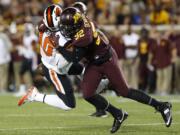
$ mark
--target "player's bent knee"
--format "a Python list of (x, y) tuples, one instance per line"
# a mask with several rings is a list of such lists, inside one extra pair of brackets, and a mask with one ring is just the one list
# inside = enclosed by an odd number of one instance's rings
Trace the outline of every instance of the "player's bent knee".
[(62, 93), (58, 93), (58, 95), (60, 99), (60, 101), (61, 99), (64, 105), (65, 107), (66, 105), (66, 110), (68, 110), (72, 109), (76, 107), (76, 103), (75, 98), (73, 93), (66, 93), (66, 95), (60, 94)]
[(70, 105), (64, 104), (63, 108), (61, 107), (63, 110), (68, 111), (73, 109), (74, 107), (75, 109), (75, 105)]
[(116, 88), (115, 87), (115, 91), (117, 95), (118, 96), (127, 97), (130, 90), (131, 89), (127, 86), (126, 85), (122, 86), (120, 88), (120, 86)]
[(68, 107), (72, 109), (76, 107), (76, 103), (74, 99), (73, 99), (69, 100), (69, 102), (66, 102), (66, 104)]
[(72, 104), (68, 105), (69, 108), (74, 109), (76, 106), (75, 102), (74, 104)]
[(63, 109), (66, 111), (69, 111), (73, 109), (74, 108), (67, 107)]
[(68, 104), (66, 108), (64, 109), (67, 111), (74, 109), (76, 107), (76, 103), (74, 102), (69, 104)]

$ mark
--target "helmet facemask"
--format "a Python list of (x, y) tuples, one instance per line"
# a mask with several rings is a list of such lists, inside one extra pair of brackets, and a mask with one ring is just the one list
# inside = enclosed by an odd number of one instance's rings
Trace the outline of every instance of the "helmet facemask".
[(60, 30), (63, 36), (65, 36), (67, 38), (73, 38), (78, 31), (82, 28), (83, 24), (83, 20), (80, 11), (75, 8), (70, 7), (66, 9), (62, 12), (60, 20)]

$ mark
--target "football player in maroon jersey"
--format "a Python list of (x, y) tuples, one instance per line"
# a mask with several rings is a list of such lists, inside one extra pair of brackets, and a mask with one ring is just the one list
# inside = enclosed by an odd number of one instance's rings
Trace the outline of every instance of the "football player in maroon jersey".
[[(87, 15), (87, 6), (82, 2), (74, 2), (76, 3), (72, 4), (72, 7), (74, 7), (80, 10), (83, 14)], [(95, 112), (91, 114), (90, 115), (90, 116), (97, 117), (107, 117), (107, 115), (106, 111), (103, 110), (97, 107), (96, 108), (96, 112)], [(101, 90), (101, 86), (100, 84), (99, 87), (98, 86), (97, 91)], [(102, 80), (102, 83), (101, 84), (104, 82)], [(104, 88), (104, 83), (103, 86)]]
[[(97, 30), (93, 22), (91, 21), (83, 14), (77, 9), (72, 7), (69, 7), (64, 10), (61, 15), (60, 22), (60, 30), (63, 35), (67, 38), (73, 39), (70, 44), (73, 48), (80, 48), (85, 51), (85, 52), (82, 58), (84, 58), (88, 61), (81, 85), (83, 96), (86, 101), (97, 107), (107, 111), (114, 117), (114, 122), (112, 126), (111, 133), (115, 133), (120, 127), (123, 122), (128, 116), (128, 114), (120, 109), (114, 106), (103, 97), (95, 92), (103, 76), (106, 76), (110, 81), (114, 87), (115, 91), (118, 96), (122, 96), (148, 105), (153, 107), (159, 112), (160, 112), (164, 120), (166, 126), (168, 127), (171, 125), (172, 119), (171, 108), (171, 104), (167, 102), (160, 102), (141, 91), (129, 87), (124, 78), (122, 74), (121, 70), (118, 66), (117, 61), (117, 55), (109, 43), (109, 41), (105, 35)], [(75, 57), (71, 57), (73, 62), (78, 62), (77, 60), (82, 59), (77, 55), (80, 53), (76, 53)]]

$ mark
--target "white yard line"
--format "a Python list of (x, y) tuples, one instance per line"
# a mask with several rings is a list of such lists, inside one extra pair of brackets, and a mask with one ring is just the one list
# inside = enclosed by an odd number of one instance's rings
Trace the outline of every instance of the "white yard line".
[[(95, 126), (78, 126), (64, 127), (63, 126), (57, 127), (38, 127), (24, 128), (0, 128), (0, 131), (10, 131), (25, 130), (48, 130), (63, 129), (73, 129), (88, 128), (93, 128), (91, 127), (97, 128), (96, 124)], [(164, 125), (164, 123), (151, 123), (137, 124), (139, 123), (135, 124), (131, 123), (133, 124), (124, 124), (124, 126), (153, 126)], [(172, 123), (172, 125), (180, 125), (180, 123)]]
[[(57, 116), (61, 116), (65, 117), (63, 116), (72, 117), (78, 116), (81, 117), (87, 117), (88, 115), (87, 113), (87, 115), (83, 113), (70, 114), (64, 113), (48, 113), (50, 114), (46, 113), (48, 114), (36, 113), (38, 114), (14, 114), (0, 115), (0, 119), (2, 117), (50, 117)], [(143, 111), (132, 110), (128, 112), (130, 113), (134, 113), (141, 114), (142, 112)], [(176, 115), (180, 115), (180, 111), (173, 111), (173, 114)]]
[[(21, 114), (13, 113), (15, 114), (0, 115), (0, 119), (2, 117), (45, 117), (58, 116), (62, 116), (73, 117), (77, 116), (82, 117), (87, 117), (88, 115), (87, 113), (87, 115), (84, 113), (77, 113), (73, 114), (61, 113), (50, 113), (44, 114), (40, 113), (32, 114)], [(144, 112), (136, 110), (132, 110), (128, 112), (131, 113), (136, 113), (140, 114)], [(172, 113), (175, 115), (180, 115), (180, 111), (173, 111)], [(152, 111), (148, 112), (151, 113), (151, 112)]]
[[(164, 123), (145, 123), (141, 124), (123, 124), (126, 126), (151, 126), (164, 125)], [(180, 125), (180, 123), (172, 123), (172, 125)]]
[(61, 113), (63, 114), (57, 113), (51, 113), (49, 114), (14, 114), (0, 115), (0, 117), (46, 117), (50, 116), (48, 117), (55, 116), (65, 116), (69, 117), (82, 116), (82, 117), (85, 116), (85, 117), (87, 116), (83, 113), (73, 114), (69, 114)]
[[(117, 99), (118, 102), (123, 103), (133, 102), (136, 103), (134, 100), (126, 99)], [(180, 103), (180, 99), (162, 99), (164, 102), (165, 100), (172, 103)]]

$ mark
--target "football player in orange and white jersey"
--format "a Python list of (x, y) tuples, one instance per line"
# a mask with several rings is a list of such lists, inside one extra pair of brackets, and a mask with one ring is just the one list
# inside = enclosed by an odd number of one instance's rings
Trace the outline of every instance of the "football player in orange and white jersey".
[[(64, 110), (69, 110), (75, 107), (75, 100), (71, 83), (68, 77), (67, 78), (67, 74), (71, 74), (76, 75), (81, 73), (83, 69), (83, 67), (79, 64), (75, 64), (65, 59), (62, 54), (58, 51), (59, 47), (63, 47), (67, 44), (69, 40), (67, 39), (60, 33), (58, 24), (61, 12), (62, 12), (62, 8), (60, 6), (56, 5), (51, 5), (44, 11), (44, 15), (43, 22), (40, 23), (38, 27), (39, 31), (40, 55), (41, 53), (42, 69), (44, 74), (48, 81), (53, 85), (54, 85), (55, 89), (57, 95), (48, 95), (40, 93), (39, 92), (36, 87), (32, 87), (28, 90), (27, 94), (20, 99), (18, 103), (19, 107), (20, 106), (27, 101), (33, 102), (35, 101), (42, 102), (55, 107), (60, 108)], [(100, 86), (97, 91), (100, 91), (104, 89), (108, 83), (104, 83), (103, 80)], [(56, 43), (54, 43), (55, 41), (56, 39)], [(57, 43), (58, 41), (58, 45), (57, 47)]]
[(64, 37), (61, 34), (61, 33), (57, 31), (59, 30), (58, 25), (59, 20), (62, 9), (59, 5), (52, 5), (45, 9), (44, 14), (43, 22), (39, 26), (39, 37), (40, 49), (42, 65), (43, 72), (46, 78), (55, 88), (56, 94), (52, 95), (48, 95), (40, 93), (37, 89), (36, 87), (31, 87), (28, 91), (26, 95), (24, 96), (19, 100), (18, 105), (20, 106), (27, 101), (33, 102), (34, 101), (42, 102), (55, 107), (65, 110), (69, 110), (75, 107), (75, 100), (71, 83), (68, 77), (67, 78), (68, 71), (70, 68), (72, 64), (67, 61), (57, 50), (58, 47), (56, 46), (55, 45), (51, 39), (52, 35), (58, 40), (60, 46), (64, 46), (67, 42), (68, 40)]

